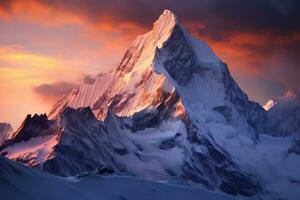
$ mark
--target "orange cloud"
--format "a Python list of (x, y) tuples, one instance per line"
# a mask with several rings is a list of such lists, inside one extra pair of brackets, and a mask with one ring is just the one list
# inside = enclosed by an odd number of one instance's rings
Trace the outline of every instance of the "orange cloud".
[[(68, 1), (10, 0), (0, 2), (0, 21), (3, 21), (0, 38), (0, 80), (10, 84), (10, 87), (1, 88), (0, 95), (13, 92), (9, 98), (20, 99), (26, 99), (26, 106), (34, 97), (43, 102), (39, 108), (28, 106), (27, 111), (38, 111), (49, 106), (49, 101), (45, 107), (45, 98), (41, 99), (33, 92), (31, 88), (51, 83), (58, 83), (62, 81), (71, 82), (78, 81), (84, 74), (94, 74), (110, 70), (118, 64), (122, 55), (129, 44), (136, 36), (149, 30), (152, 22), (166, 5), (159, 7), (159, 2), (128, 2), (121, 0), (112, 2), (99, 0), (90, 4), (86, 1)], [(189, 27), (195, 35), (207, 42), (221, 59), (228, 64), (234, 77), (239, 80), (249, 79), (255, 80), (241, 86), (247, 89), (251, 87), (258, 77), (264, 80), (272, 79), (286, 84), (291, 83), (290, 76), (281, 66), (289, 66), (288, 61), (279, 63), (279, 59), (294, 60), (294, 58), (288, 59), (289, 53), (286, 49), (291, 46), (293, 42), (299, 43), (300, 33), (282, 35), (271, 32), (282, 26), (281, 20), (279, 24), (273, 22), (273, 17), (262, 18), (265, 24), (270, 24), (265, 31), (260, 31), (262, 27), (260, 23), (256, 24), (257, 20), (257, 12), (252, 17), (240, 20), (235, 14), (231, 15), (233, 7), (230, 2), (215, 9), (209, 3), (202, 6), (201, 1), (194, 0), (193, 8), (188, 4), (177, 1), (171, 1), (170, 8), (175, 8), (174, 12), (182, 15), (178, 18), (184, 20), (183, 24)], [(30, 97), (18, 96), (19, 90), (26, 91)], [(293, 24), (284, 23), (285, 29)], [(262, 92), (253, 96), (262, 96)], [(254, 94), (255, 90), (251, 90), (250, 95)], [(285, 59), (280, 55), (288, 55)], [(297, 84), (293, 78), (293, 85)], [(277, 74), (286, 74), (281, 77)], [(264, 17), (266, 12), (261, 12)], [(7, 28), (3, 24), (8, 24)]]
[(265, 72), (266, 68), (270, 69), (274, 66), (278, 64), (278, 54), (282, 54), (282, 56), (286, 56), (289, 50), (289, 46), (296, 45), (300, 43), (300, 32), (295, 32), (291, 34), (284, 35), (276, 34), (272, 32), (266, 32), (262, 34), (258, 34), (254, 32), (241, 32), (235, 31), (225, 37), (225, 39), (216, 39), (208, 35), (200, 33), (201, 28), (193, 26), (188, 24), (189, 29), (199, 38), (207, 42), (209, 45), (223, 61), (227, 63), (233, 73), (238, 76), (240, 75), (255, 76), (261, 75)]
[[(47, 98), (38, 98), (41, 96), (33, 90), (36, 86), (40, 86), (45, 83), (54, 82), (59, 80), (76, 82), (82, 76), (80, 70), (74, 70), (74, 68), (69, 66), (69, 61), (63, 59), (59, 57), (53, 57), (46, 55), (25, 51), (21, 46), (0, 46), (0, 91), (1, 101), (0, 108), (1, 112), (0, 121), (7, 121), (13, 123), (14, 127), (18, 126), (18, 124), (26, 114), (33, 112), (48, 112), (55, 99), (54, 89), (52, 92)], [(61, 84), (59, 92), (63, 91), (62, 86), (68, 86), (69, 88), (73, 86), (73, 84)], [(45, 87), (38, 89), (45, 93)]]
[(11, 20), (30, 21), (42, 25), (53, 26), (69, 24), (84, 24), (84, 19), (79, 15), (71, 12), (67, 12), (63, 9), (59, 9), (53, 5), (44, 3), (42, 1), (34, 0), (27, 0), (26, 2), (21, 0), (12, 0), (5, 6), (0, 7), (0, 18), (7, 21)]

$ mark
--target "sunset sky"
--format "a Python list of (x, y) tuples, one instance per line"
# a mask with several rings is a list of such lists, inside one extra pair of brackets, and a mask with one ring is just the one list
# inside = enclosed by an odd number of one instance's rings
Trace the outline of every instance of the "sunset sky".
[(27, 113), (47, 113), (57, 98), (78, 85), (81, 81), (91, 79), (97, 74), (111, 70), (117, 65), (126, 48), (135, 37), (150, 30), (154, 22), (164, 9), (169, 9), (175, 13), (179, 19), (195, 36), (206, 41), (223, 61), (227, 63), (234, 78), (251, 99), (262, 104), (267, 100), (282, 93), (289, 88), (299, 88), (300, 82), (300, 0), (255, 0), (249, 1), (239, 0), (147, 0), (116, 0), (112, 1), (94, 0), (68, 0), (64, 1), (48, 0), (0, 0), (0, 121), (10, 122), (16, 128), (25, 117)]

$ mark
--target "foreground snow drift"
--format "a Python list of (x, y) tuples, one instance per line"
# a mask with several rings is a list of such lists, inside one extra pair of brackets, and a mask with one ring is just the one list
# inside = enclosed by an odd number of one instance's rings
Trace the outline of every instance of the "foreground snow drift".
[(147, 200), (164, 199), (181, 200), (185, 199), (194, 200), (206, 199), (215, 200), (233, 200), (234, 198), (220, 194), (207, 192), (202, 190), (185, 187), (181, 187), (157, 182), (146, 181), (131, 177), (111, 176), (107, 176), (105, 177), (93, 174), (88, 175), (80, 178), (61, 178), (28, 168), (19, 164), (14, 163), (0, 156), (0, 189), (1, 199), (5, 199), (16, 200), (20, 199), (25, 200), (38, 200), (42, 199), (53, 200), (65, 199), (80, 200), (132, 200)]

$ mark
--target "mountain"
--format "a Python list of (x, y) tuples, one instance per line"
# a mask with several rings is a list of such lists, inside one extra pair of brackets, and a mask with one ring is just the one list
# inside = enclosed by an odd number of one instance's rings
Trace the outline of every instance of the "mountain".
[(91, 171), (98, 167), (109, 166), (116, 171), (125, 171), (150, 180), (167, 180), (173, 177), (179, 177), (199, 184), (203, 187), (213, 190), (217, 189), (235, 195), (253, 196), (262, 194), (261, 186), (257, 180), (241, 170), (224, 148), (217, 144), (211, 133), (213, 126), (215, 131), (231, 130), (232, 137), (241, 137), (252, 142), (257, 142), (265, 115), (265, 111), (256, 103), (250, 102), (247, 96), (238, 86), (231, 76), (227, 67), (204, 42), (196, 39), (179, 23), (175, 15), (167, 9), (153, 25), (153, 30), (136, 38), (126, 52), (119, 66), (114, 71), (98, 76), (94, 83), (83, 83), (80, 87), (58, 101), (53, 108), (48, 117), (43, 115), (28, 116), (10, 141), (6, 142), (1, 148), (3, 154), (9, 158), (54, 174), (69, 176), (85, 171)]
[(270, 135), (278, 137), (287, 137), (291, 136), (293, 138), (290, 146), (288, 152), (293, 153), (300, 155), (300, 94), (299, 90), (295, 89), (288, 89), (282, 96), (278, 97), (273, 100), (274, 104), (267, 112), (268, 118), (266, 125), (265, 132)]
[[(167, 180), (173, 177), (178, 177), (183, 180), (192, 181), (202, 185), (206, 188), (213, 189), (217, 188), (230, 194), (251, 196), (259, 194), (261, 190), (258, 181), (241, 171), (224, 149), (217, 145), (212, 138), (201, 134), (202, 129), (192, 122), (188, 122), (176, 121), (168, 121), (155, 128), (146, 128), (142, 130), (135, 130), (137, 123), (130, 118), (119, 118), (110, 110), (104, 122), (98, 121), (94, 116), (90, 108), (80, 108), (76, 110), (67, 106), (58, 119), (49, 121), (45, 115), (37, 115), (27, 117), (22, 126), (23, 128), (15, 135), (13, 139), (6, 142), (1, 148), (1, 153), (11, 159), (25, 164), (34, 168), (38, 168), (51, 173), (64, 176), (69, 176), (107, 166), (118, 172), (126, 172), (150, 180)], [(32, 129), (36, 121), (41, 121), (36, 129)], [(40, 126), (47, 127), (41, 130)]]
[(269, 99), (263, 107), (267, 112), (269, 110), (276, 105), (276, 101), (275, 103), (274, 100), (270, 99), (270, 101)]
[(268, 110), (267, 114), (268, 116), (268, 120), (266, 124), (266, 133), (275, 136), (290, 136), (296, 134), (300, 134), (300, 93), (298, 90), (294, 89), (288, 89), (283, 95), (272, 100), (274, 102), (274, 106)]
[(59, 100), (54, 106), (49, 115), (50, 118), (56, 118), (64, 109), (67, 106), (75, 108), (90, 106), (96, 117), (101, 120), (105, 119), (109, 107), (116, 115), (124, 117), (130, 117), (140, 112), (152, 113), (162, 106), (162, 102), (166, 101), (169, 97), (178, 96), (176, 101), (172, 102), (178, 111), (172, 112), (176, 115), (183, 115), (188, 114), (193, 120), (226, 124), (236, 129), (236, 134), (244, 134), (254, 140), (258, 140), (258, 134), (263, 128), (263, 123), (265, 116), (264, 110), (256, 103), (249, 101), (247, 95), (243, 92), (232, 78), (227, 67), (204, 42), (196, 39), (179, 23), (177, 17), (171, 12), (166, 10), (153, 25), (152, 31), (139, 36), (135, 39), (127, 50), (122, 60), (116, 70), (109, 73), (100, 75), (94, 83), (82, 84), (79, 89), (75, 89), (68, 95)]
[(192, 188), (184, 186), (177, 186), (170, 184), (161, 183), (142, 180), (135, 177), (129, 177), (114, 175), (108, 175), (104, 176), (96, 173), (82, 174), (75, 177), (64, 178), (33, 170), (27, 167), (10, 161), (0, 156), (0, 188), (1, 198), (13, 200), (25, 200), (42, 199), (55, 200), (59, 199), (86, 200), (96, 200), (100, 199), (107, 200), (118, 199), (123, 200), (127, 199), (136, 200), (142, 199), (151, 200), (170, 198), (174, 200), (180, 200), (184, 199), (195, 200), (200, 198), (204, 199), (225, 200), (234, 200), (235, 198), (225, 195), (209, 192), (199, 189)]
[(300, 174), (296, 167), (300, 160), (299, 156), (287, 154), (289, 143), (288, 139), (275, 138), (264, 134), (265, 124), (268, 119), (267, 112), (259, 104), (250, 101), (231, 76), (228, 68), (204, 42), (193, 37), (179, 22), (176, 16), (167, 9), (154, 24), (151, 31), (136, 38), (129, 47), (115, 70), (98, 76), (94, 82), (82, 83), (79, 87), (60, 99), (53, 107), (49, 115), (28, 115), (11, 140), (5, 142), (0, 148), (2, 154), (11, 159), (56, 175), (70, 176), (104, 167), (108, 167), (119, 173), (131, 174), (147, 180), (163, 181), (176, 180), (176, 182), (216, 191), (222, 191), (231, 195), (244, 196), (261, 199), (296, 199), (300, 195), (297, 188), (300, 181)]
[(4, 141), (10, 139), (11, 135), (13, 131), (13, 130), (12, 126), (8, 123), (0, 123), (0, 146), (2, 145)]

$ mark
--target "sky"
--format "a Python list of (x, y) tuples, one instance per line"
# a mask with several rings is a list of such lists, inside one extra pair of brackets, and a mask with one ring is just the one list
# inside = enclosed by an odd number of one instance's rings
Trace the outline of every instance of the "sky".
[(151, 30), (153, 23), (164, 10), (168, 9), (175, 13), (181, 23), (198, 38), (204, 40), (228, 66), (233, 77), (248, 95), (250, 99), (258, 102), (262, 105), (269, 99), (279, 95), (289, 88), (299, 88), (300, 82), (300, 1), (296, 0), (168, 0), (116, 0), (112, 1), (96, 0), (0, 0), (0, 121), (10, 122), (14, 128), (18, 127), (28, 113), (48, 113), (55, 101), (83, 81), (88, 81), (98, 74), (112, 70), (116, 67), (129, 44), (138, 35)]

